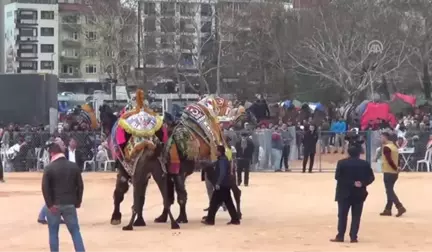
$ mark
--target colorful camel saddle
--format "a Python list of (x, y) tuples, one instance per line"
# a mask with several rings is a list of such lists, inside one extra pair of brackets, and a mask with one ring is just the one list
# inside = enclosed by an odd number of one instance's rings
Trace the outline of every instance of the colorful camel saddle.
[(146, 150), (154, 150), (156, 147), (156, 141), (155, 132), (159, 130), (162, 126), (163, 121), (161, 117), (155, 116), (144, 111), (140, 111), (137, 113), (132, 114), (125, 118), (120, 118), (112, 130), (112, 136), (111, 134), (113, 152), (123, 165), (127, 173), (131, 176), (134, 174), (135, 168), (141, 153)]

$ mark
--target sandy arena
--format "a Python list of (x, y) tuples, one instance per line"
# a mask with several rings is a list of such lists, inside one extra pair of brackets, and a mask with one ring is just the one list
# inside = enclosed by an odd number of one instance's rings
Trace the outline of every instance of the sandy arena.
[[(113, 226), (109, 224), (112, 208), (112, 193), (115, 173), (84, 173), (85, 187), (83, 204), (79, 212), (82, 233), (87, 251), (201, 251), (205, 250), (220, 251), (340, 251), (344, 250), (357, 251), (407, 251), (432, 250), (432, 239), (429, 235), (432, 225), (430, 195), (432, 191), (432, 174), (420, 173), (403, 173), (397, 186), (396, 191), (409, 212), (401, 218), (389, 217), (381, 217), (377, 214), (383, 209), (385, 197), (381, 174), (378, 174), (375, 182), (369, 189), (370, 194), (365, 206), (358, 244), (336, 244), (328, 242), (336, 233), (336, 204), (333, 200), (335, 184), (333, 173), (323, 173), (305, 174), (293, 173), (252, 173), (250, 187), (243, 188), (243, 210), (244, 218), (240, 226), (225, 226), (229, 218), (228, 213), (219, 212), (216, 226), (203, 226), (200, 221), (208, 202), (204, 184), (200, 179), (199, 174), (194, 174), (188, 181), (189, 202), (188, 206), (189, 224), (181, 224), (181, 230), (170, 230), (169, 224), (154, 224), (153, 220), (162, 210), (161, 197), (155, 184), (151, 182), (147, 195), (144, 216), (148, 226), (137, 228), (133, 231), (122, 231), (120, 226)], [(0, 214), (1, 218), (0, 237), (0, 246), (2, 251), (45, 251), (49, 249), (47, 227), (35, 222), (43, 201), (40, 191), (41, 173), (10, 173), (6, 175), (7, 182), (0, 185)], [(60, 232), (61, 250), (66, 251), (74, 250), (66, 228), (62, 227)], [(130, 218), (131, 190), (122, 205), (123, 225)], [(174, 205), (175, 218), (178, 212), (178, 206)]]

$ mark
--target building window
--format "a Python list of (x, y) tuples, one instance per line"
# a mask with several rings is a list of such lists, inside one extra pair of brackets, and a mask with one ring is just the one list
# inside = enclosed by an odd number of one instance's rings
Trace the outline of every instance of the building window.
[(23, 53), (37, 53), (37, 45), (33, 44), (20, 44), (19, 47), (20, 52)]
[(20, 28), (19, 30), (19, 34), (20, 36), (29, 37), (37, 36), (37, 29), (35, 28)]
[(73, 74), (74, 70), (73, 66), (69, 65), (63, 65), (62, 68), (62, 73), (67, 74)]
[(41, 36), (54, 36), (54, 28), (46, 27), (41, 27)]
[(24, 70), (37, 70), (37, 61), (20, 61), (19, 64), (21, 69)]
[(64, 36), (65, 39), (76, 40), (80, 39), (79, 38), (79, 36), (77, 32), (68, 32), (66, 36)]
[(41, 53), (54, 53), (54, 45), (52, 44), (41, 44)]
[(63, 16), (62, 19), (62, 23), (67, 24), (77, 24), (79, 19), (79, 16), (77, 15), (69, 15), (67, 16)]
[(96, 57), (97, 55), (97, 51), (91, 48), (88, 48), (84, 50), (84, 56), (89, 57)]
[(41, 11), (41, 19), (52, 20), (54, 19), (54, 11)]
[(86, 63), (85, 68), (86, 73), (93, 74), (97, 73), (97, 68), (95, 64), (87, 64)]
[(156, 19), (154, 18), (145, 18), (144, 23), (144, 30), (147, 32), (152, 32), (156, 31)]
[(79, 54), (78, 50), (72, 49), (64, 49), (62, 52), (62, 56), (71, 57), (78, 57), (79, 55)]
[(166, 16), (174, 16), (175, 14), (175, 9), (176, 3), (168, 2), (161, 2), (161, 15)]
[(97, 36), (96, 32), (92, 31), (88, 31), (87, 33), (86, 31), (86, 37), (88, 41), (92, 41), (96, 40)]
[(41, 70), (53, 70), (54, 68), (54, 61), (41, 61)]
[(18, 19), (27, 20), (37, 20), (37, 11), (27, 10), (18, 10), (17, 13), (17, 17)]
[(212, 14), (212, 8), (210, 4), (201, 4), (201, 16), (211, 16)]
[(144, 3), (144, 14), (147, 15), (155, 15), (156, 13), (156, 4), (154, 3), (146, 3), (148, 2)]
[(191, 3), (180, 3), (180, 15), (183, 16), (194, 16), (196, 12), (195, 8), (195, 4)]
[(201, 32), (206, 33), (211, 33), (212, 23), (211, 21), (207, 21), (205, 22), (201, 22)]
[(176, 23), (174, 18), (162, 18), (160, 22), (160, 24), (162, 32), (166, 33), (171, 32), (175, 32), (176, 30)]

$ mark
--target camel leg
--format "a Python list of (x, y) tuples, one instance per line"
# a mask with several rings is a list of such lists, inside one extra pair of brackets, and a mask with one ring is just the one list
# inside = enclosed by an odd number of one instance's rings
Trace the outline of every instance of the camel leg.
[[(174, 202), (175, 198), (174, 192), (175, 188), (174, 182), (171, 175), (166, 174), (167, 178), (167, 196), (171, 206)], [(157, 223), (166, 223), (168, 218), (168, 213), (165, 208), (164, 206), (161, 215), (154, 220), (156, 224)]]
[(124, 196), (128, 190), (129, 186), (127, 178), (120, 170), (117, 175), (116, 182), (116, 186), (113, 195), (114, 204), (114, 208), (111, 219), (111, 224), (114, 225), (119, 225), (121, 222), (122, 215), (120, 209), (121, 202), (124, 200)]
[(177, 201), (180, 207), (180, 210), (179, 215), (177, 219), (177, 223), (188, 223), (188, 220), (186, 212), (187, 194), (185, 183), (186, 178), (185, 178), (184, 174), (179, 174), (174, 177), (175, 188), (177, 193)]
[(168, 182), (169, 178), (167, 174), (164, 173), (162, 169), (154, 169), (152, 174), (154, 179), (158, 186), (160, 191), (163, 198), (164, 211), (168, 216), (170, 220), (171, 224), (171, 229), (179, 229), (180, 227), (176, 221), (175, 221), (173, 216), (170, 210), (171, 204), (171, 202), (168, 196)]
[[(140, 161), (137, 165), (133, 178), (133, 198), (132, 215), (128, 225), (123, 227), (123, 230), (133, 230), (133, 226), (145, 226), (145, 222), (142, 216), (143, 209), (145, 197), (145, 193), (150, 175), (151, 169), (154, 169), (150, 163), (146, 163), (142, 164), (146, 157), (141, 157)], [(136, 223), (135, 221), (136, 218)]]

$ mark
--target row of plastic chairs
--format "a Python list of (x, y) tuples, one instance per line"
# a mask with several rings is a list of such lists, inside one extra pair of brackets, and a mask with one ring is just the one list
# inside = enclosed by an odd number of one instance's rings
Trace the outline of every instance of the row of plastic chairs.
[[(84, 164), (84, 169), (90, 165), (90, 167), (94, 167), (94, 170), (102, 170), (102, 168), (105, 172), (108, 171), (108, 167), (112, 169), (110, 170), (114, 170), (111, 168), (115, 167), (115, 160), (109, 159), (105, 161), (102, 163), (98, 162), (95, 160), (96, 156), (95, 154), (94, 157), (90, 160), (85, 161)], [(107, 157), (109, 157), (108, 153), (106, 149), (104, 149), (104, 151)], [(98, 167), (95, 166), (98, 165)]]

